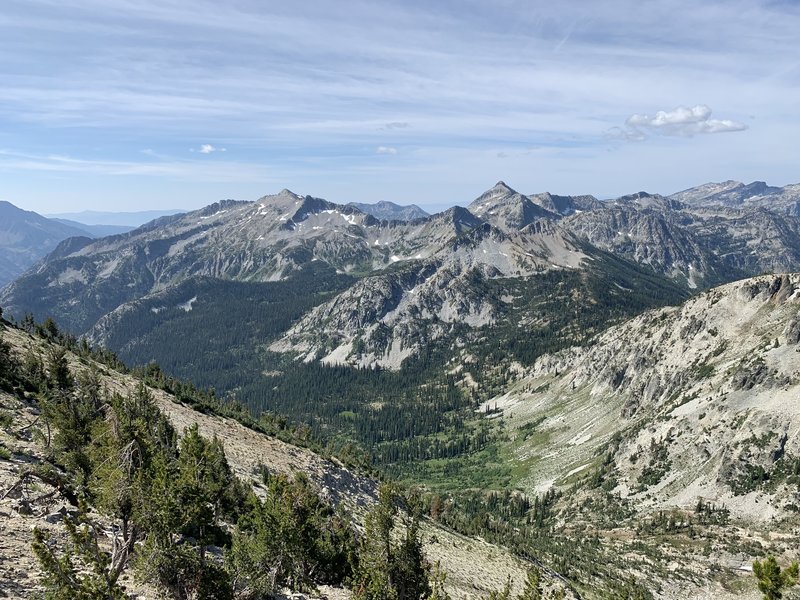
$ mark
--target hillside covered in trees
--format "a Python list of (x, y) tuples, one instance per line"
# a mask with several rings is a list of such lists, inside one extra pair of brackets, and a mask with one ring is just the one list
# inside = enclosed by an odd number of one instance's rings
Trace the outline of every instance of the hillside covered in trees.
[[(368, 505), (359, 505), (359, 496), (320, 494), (318, 472), (289, 474), (265, 461), (246, 474), (228, 461), (224, 440), (202, 434), (196, 422), (179, 431), (157, 401), (165, 386), (178, 391), (183, 402), (203, 410), (197, 420), (216, 412), (241, 418), (257, 436), (264, 430), (307, 446), (303, 431), (266, 420), (260, 424), (209, 394), (151, 371), (132, 377), (112, 354), (92, 349), (61, 333), (52, 321), (35, 325), (32, 336), (3, 323), (0, 341), (2, 499), (14, 514), (33, 519), (27, 542), (37, 561), (38, 576), (18, 579), (6, 572), (8, 556), (0, 556), (0, 579), (9, 591), (24, 598), (38, 588), (48, 599), (122, 599), (135, 592), (146, 597), (227, 599), (272, 597), (283, 589), (316, 593), (322, 587), (342, 590), (358, 600), (450, 598), (444, 569), (427, 557), (423, 547), (422, 521), (428, 504), (419, 496), (388, 484), (367, 486)], [(553, 578), (532, 565), (528, 584), (520, 577), (515, 586), (524, 598), (541, 597), (543, 591), (554, 587)], [(343, 468), (319, 458), (332, 471)], [(184, 417), (195, 411), (187, 406)]]

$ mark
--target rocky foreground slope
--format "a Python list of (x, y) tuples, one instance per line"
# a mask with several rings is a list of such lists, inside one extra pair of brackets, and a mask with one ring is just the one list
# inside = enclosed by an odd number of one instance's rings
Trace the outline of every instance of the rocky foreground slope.
[[(488, 412), (487, 419), (501, 419), (509, 437), (507, 455), (519, 468), (518, 486), (531, 494), (555, 488), (567, 494), (561, 515), (564, 532), (588, 528), (597, 532), (609, 552), (626, 552), (633, 570), (653, 568), (651, 588), (670, 598), (742, 596), (752, 560), (770, 552), (792, 561), (799, 540), (800, 474), (800, 273), (756, 277), (709, 290), (677, 307), (649, 311), (598, 336), (591, 344), (540, 357), (532, 367), (521, 367), (504, 392), (484, 404), (480, 410)], [(639, 559), (658, 568), (632, 565)], [(636, 539), (641, 546), (637, 551), (629, 545)]]

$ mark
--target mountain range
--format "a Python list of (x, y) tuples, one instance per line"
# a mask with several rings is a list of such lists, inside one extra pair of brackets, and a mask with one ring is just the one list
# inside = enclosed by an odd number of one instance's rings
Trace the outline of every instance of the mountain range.
[[(162, 217), (130, 233), (97, 239), (80, 238), (64, 241), (46, 260), (3, 291), (0, 301), (14, 314), (26, 311), (54, 316), (73, 331), (102, 341), (137, 303), (147, 302), (200, 277), (216, 281), (265, 283), (290, 280), (309, 268), (324, 269), (353, 278), (352, 286), (306, 314), (269, 347), (276, 352), (290, 351), (328, 362), (399, 367), (402, 360), (419, 352), (420, 340), (444, 337), (455, 325), (477, 328), (496, 324), (502, 309), (515, 303), (475, 292), (475, 278), (495, 284), (555, 271), (563, 273), (603, 262), (598, 257), (619, 256), (627, 269), (661, 277), (659, 284), (697, 289), (764, 272), (789, 272), (800, 266), (800, 218), (766, 209), (753, 199), (738, 208), (710, 203), (721, 189), (766, 191), (764, 187), (727, 184), (700, 187), (668, 198), (643, 192), (604, 202), (590, 196), (523, 195), (501, 182), (467, 205), (411, 221), (379, 219), (353, 205), (340, 205), (285, 190), (254, 202), (222, 201), (198, 211)], [(788, 198), (794, 189), (788, 185), (781, 193)], [(429, 330), (420, 338), (421, 323)], [(383, 325), (392, 331), (384, 336)]]
[(770, 186), (764, 182), (757, 181), (746, 184), (736, 181), (729, 180), (721, 183), (709, 183), (673, 194), (669, 197), (694, 207), (709, 206), (723, 206), (737, 208), (759, 208), (794, 216), (800, 215), (800, 184), (793, 184), (782, 187)]
[(387, 201), (380, 201), (375, 203), (348, 203), (348, 205), (373, 216), (379, 219), (409, 221), (417, 219), (422, 219), (431, 215), (415, 204), (407, 205), (400, 205)]
[(52, 317), (67, 330), (145, 370), (189, 379), (258, 414), (299, 423), (333, 452), (356, 457), (406, 486), (423, 485), (432, 520), (451, 530), (497, 543), (551, 567), (579, 598), (757, 598), (747, 567), (768, 552), (788, 560), (797, 542), (800, 458), (796, 402), (800, 373), (800, 219), (793, 204), (797, 186), (774, 188), (758, 182), (709, 184), (667, 196), (640, 192), (613, 199), (520, 193), (501, 181), (469, 203), (432, 215), (403, 218), (396, 206), (369, 209), (283, 191), (252, 202), (225, 200), (196, 211), (161, 217), (135, 230), (98, 239), (71, 237), (0, 293), (3, 315)]

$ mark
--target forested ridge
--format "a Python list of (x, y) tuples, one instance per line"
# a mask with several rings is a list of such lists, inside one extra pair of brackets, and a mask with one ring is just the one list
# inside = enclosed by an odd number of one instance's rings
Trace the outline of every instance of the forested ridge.
[[(324, 444), (357, 455), (391, 475), (447, 489), (454, 469), (466, 477), (474, 460), (493, 462), (501, 472), (505, 468), (491, 458), (498, 428), (477, 416), (475, 408), (504, 388), (515, 362), (529, 364), (542, 354), (587, 341), (610, 325), (653, 306), (678, 302), (687, 295), (682, 288), (648, 269), (595, 249), (596, 258), (582, 270), (553, 270), (523, 279), (488, 279), (475, 272), (470, 285), (484, 298), (501, 306), (495, 325), (477, 329), (453, 323), (447, 338), (424, 342), (419, 355), (408, 358), (399, 371), (327, 365), (265, 350), (266, 346), (313, 306), (352, 283), (353, 277), (339, 274), (319, 263), (310, 263), (285, 282), (247, 283), (208, 279), (192, 280), (134, 305), (117, 318), (108, 341), (126, 363), (143, 367), (155, 362), (167, 374), (216, 390), (220, 398), (232, 398), (249, 409), (256, 421), (266, 414), (309, 428), (310, 435)], [(470, 389), (462, 384), (466, 371), (475, 383)], [(442, 461), (452, 461), (444, 477)], [(464, 373), (452, 370), (463, 362)], [(479, 477), (466, 486), (483, 484)], [(513, 303), (501, 302), (502, 297), (514, 298)]]

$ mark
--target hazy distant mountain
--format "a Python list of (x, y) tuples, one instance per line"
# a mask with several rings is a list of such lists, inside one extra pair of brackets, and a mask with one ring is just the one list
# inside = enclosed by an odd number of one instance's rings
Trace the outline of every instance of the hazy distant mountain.
[(669, 197), (693, 207), (700, 207), (721, 206), (739, 208), (760, 208), (774, 212), (796, 216), (800, 216), (800, 184), (793, 184), (782, 187), (771, 186), (761, 181), (755, 181), (749, 184), (730, 180), (720, 183), (708, 183), (673, 194)]
[(168, 209), (164, 210), (156, 210), (129, 212), (93, 211), (89, 210), (78, 212), (47, 214), (47, 218), (71, 220), (86, 225), (118, 226), (122, 226), (134, 228), (160, 217), (186, 212), (184, 209)]
[(415, 205), (400, 205), (387, 201), (381, 201), (374, 203), (356, 203), (352, 202), (347, 205), (352, 206), (363, 212), (382, 220), (392, 220), (409, 221), (422, 218), (429, 216), (427, 212)]
[(87, 231), (48, 219), (34, 212), (23, 210), (6, 201), (0, 201), (0, 287), (3, 287), (52, 250), (64, 239), (74, 236), (87, 236)]
[(124, 233), (135, 229), (135, 226), (112, 225), (89, 225), (68, 219), (56, 218), (51, 218), (51, 220), (57, 222), (85, 231), (91, 237), (102, 237)]

